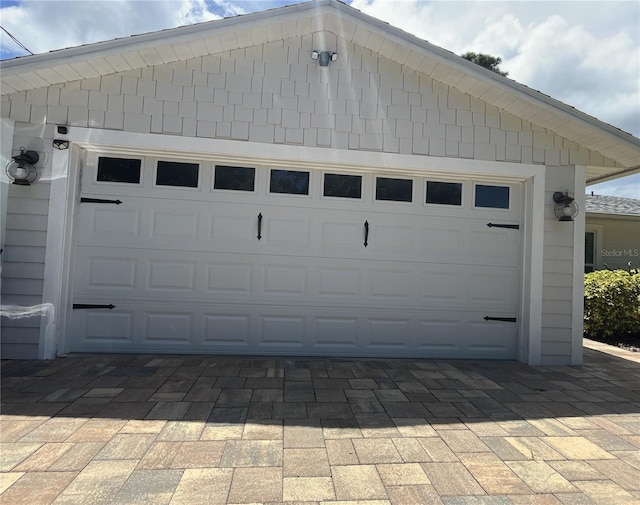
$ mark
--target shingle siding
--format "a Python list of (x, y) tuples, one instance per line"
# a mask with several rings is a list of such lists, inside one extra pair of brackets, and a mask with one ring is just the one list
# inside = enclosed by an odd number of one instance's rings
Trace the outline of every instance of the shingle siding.
[[(470, 158), (492, 161), (522, 162), (555, 165), (611, 161), (513, 115), (345, 40), (338, 39), (339, 59), (322, 69), (310, 57), (312, 37), (295, 37), (245, 49), (240, 49), (169, 64), (77, 81), (44, 89), (12, 94), (6, 101), (7, 116), (16, 121), (37, 124), (65, 124), (146, 133), (159, 133), (324, 147), (370, 150), (395, 153)], [(331, 135), (331, 131), (348, 133), (350, 137)], [(262, 128), (267, 124), (285, 129), (279, 133), (276, 128)]]

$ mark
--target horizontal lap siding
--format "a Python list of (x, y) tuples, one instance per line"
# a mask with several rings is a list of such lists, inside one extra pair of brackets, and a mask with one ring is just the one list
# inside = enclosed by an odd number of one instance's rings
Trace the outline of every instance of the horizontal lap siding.
[(570, 222), (559, 222), (553, 213), (554, 205), (552, 197), (555, 191), (574, 187), (574, 169), (570, 167), (551, 167), (547, 170), (546, 181), (544, 249), (542, 340), (541, 351), (543, 365), (569, 364), (571, 357), (573, 277), (573, 236), (574, 224)]
[(28, 187), (10, 185), (7, 206), (7, 224), (5, 240), (5, 249), (3, 253), (1, 302), (5, 313), (1, 321), (1, 358), (37, 358), (41, 319), (42, 289), (43, 285), (48, 207), (50, 184), (44, 180)]

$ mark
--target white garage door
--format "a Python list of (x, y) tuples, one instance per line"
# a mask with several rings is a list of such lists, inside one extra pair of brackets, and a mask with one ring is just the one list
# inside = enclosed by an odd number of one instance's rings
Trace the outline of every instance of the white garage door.
[(73, 279), (73, 304), (68, 347), (71, 351), (205, 353), (296, 355), (467, 357), (515, 358), (516, 354), (519, 283), (521, 185), (464, 179), (334, 170), (298, 170), (259, 166), (227, 166), (210, 162), (128, 157), (90, 153), (84, 167), (76, 236)]

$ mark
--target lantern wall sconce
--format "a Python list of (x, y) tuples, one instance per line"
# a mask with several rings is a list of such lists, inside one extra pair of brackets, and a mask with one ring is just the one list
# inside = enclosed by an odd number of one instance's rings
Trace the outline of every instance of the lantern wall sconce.
[(13, 184), (27, 186), (31, 185), (37, 178), (37, 168), (34, 166), (40, 158), (38, 153), (21, 147), (20, 150), (20, 154), (12, 157), (12, 161), (9, 162), (6, 167), (6, 172), (9, 178), (12, 180)]
[(338, 54), (334, 52), (324, 51), (317, 51), (313, 50), (311, 54), (311, 58), (318, 61), (319, 66), (324, 67), (328, 66), (331, 61), (336, 61), (338, 58)]
[(563, 192), (554, 192), (553, 199), (555, 203), (554, 212), (559, 221), (572, 221), (577, 215), (579, 211), (579, 207), (573, 198), (568, 195), (568, 189)]

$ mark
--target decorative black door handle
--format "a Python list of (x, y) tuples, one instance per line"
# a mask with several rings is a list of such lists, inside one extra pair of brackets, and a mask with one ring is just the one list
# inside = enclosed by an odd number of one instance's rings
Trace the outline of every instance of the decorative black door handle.
[(123, 203), (120, 199), (115, 200), (107, 199), (94, 198), (82, 197), (80, 200), (81, 203), (93, 203), (108, 204), (112, 204), (119, 205)]
[(365, 234), (364, 247), (367, 247), (368, 245), (369, 228), (369, 224), (368, 221), (365, 221), (364, 226), (365, 230)]
[(262, 236), (261, 234), (262, 222), (263, 217), (261, 213), (259, 213), (258, 218), (258, 232), (257, 239), (260, 240), (261, 240)]

